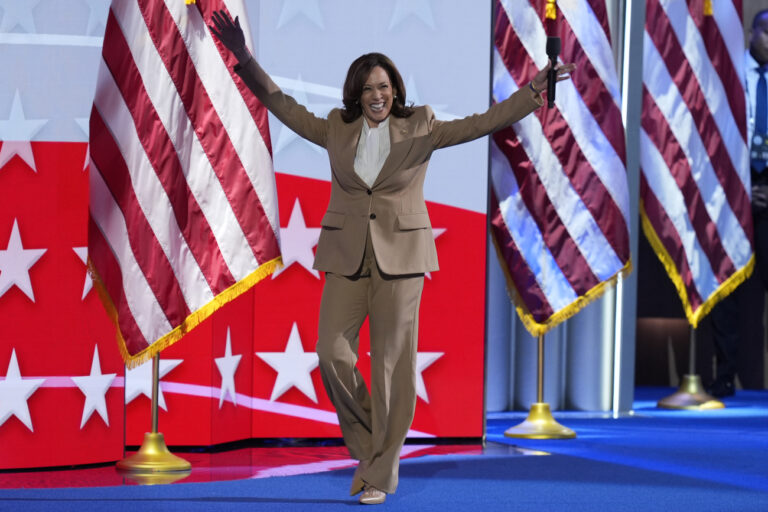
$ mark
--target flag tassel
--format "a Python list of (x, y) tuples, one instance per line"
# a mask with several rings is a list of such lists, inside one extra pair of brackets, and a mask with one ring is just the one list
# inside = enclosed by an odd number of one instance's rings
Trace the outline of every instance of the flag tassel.
[(546, 19), (550, 19), (555, 20), (557, 11), (556, 4), (556, 0), (547, 0), (547, 3), (545, 7), (545, 15)]

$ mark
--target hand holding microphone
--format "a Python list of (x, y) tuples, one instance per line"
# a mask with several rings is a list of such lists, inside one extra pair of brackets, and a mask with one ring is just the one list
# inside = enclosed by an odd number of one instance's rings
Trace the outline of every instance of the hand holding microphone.
[(547, 37), (546, 51), (549, 61), (546, 67), (538, 72), (531, 82), (531, 86), (535, 91), (540, 93), (544, 91), (545, 87), (547, 92), (548, 107), (553, 108), (555, 103), (556, 90), (555, 83), (561, 81), (566, 80), (571, 78), (571, 73), (576, 69), (576, 65), (572, 63), (557, 67), (557, 59), (561, 49), (561, 39), (558, 37)]

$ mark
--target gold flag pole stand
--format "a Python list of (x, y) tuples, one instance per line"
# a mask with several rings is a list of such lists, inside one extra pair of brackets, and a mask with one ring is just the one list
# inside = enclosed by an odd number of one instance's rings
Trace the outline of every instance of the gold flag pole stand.
[(660, 400), (657, 404), (658, 408), (671, 409), (702, 410), (721, 409), (725, 407), (723, 403), (706, 393), (703, 387), (700, 376), (696, 372), (696, 365), (695, 361), (696, 351), (696, 342), (695, 329), (691, 325), (689, 351), (689, 373), (683, 376), (679, 389), (674, 393)]
[(558, 423), (552, 416), (549, 404), (544, 402), (543, 395), (544, 369), (544, 334), (539, 334), (538, 339), (538, 369), (537, 392), (537, 402), (532, 404), (528, 415), (525, 421), (505, 431), (504, 436), (514, 438), (543, 439), (571, 439), (576, 437), (576, 432)]
[(116, 467), (132, 479), (144, 484), (151, 484), (170, 483), (190, 475), (191, 467), (190, 462), (173, 454), (168, 450), (162, 433), (158, 432), (159, 363), (159, 353), (153, 357), (152, 394), (151, 402), (152, 412), (152, 431), (145, 433), (144, 440), (138, 452), (117, 462)]

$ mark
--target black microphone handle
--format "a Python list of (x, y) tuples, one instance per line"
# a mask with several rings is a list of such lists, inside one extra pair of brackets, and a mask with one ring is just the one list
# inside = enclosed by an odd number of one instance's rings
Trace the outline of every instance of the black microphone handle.
[(557, 62), (555, 57), (555, 59), (550, 60), (551, 66), (547, 74), (547, 91), (548, 107), (551, 108), (555, 106), (555, 93), (556, 89), (557, 73), (555, 67)]

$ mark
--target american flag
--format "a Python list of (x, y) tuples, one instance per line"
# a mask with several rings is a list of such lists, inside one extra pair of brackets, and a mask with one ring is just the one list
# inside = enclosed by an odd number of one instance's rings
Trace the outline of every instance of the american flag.
[(646, 235), (677, 289), (689, 322), (695, 327), (717, 302), (746, 278), (753, 266), (752, 245), (752, 223), (749, 193), (749, 160), (744, 85), (742, 4), (740, 0), (720, 0), (713, 2), (670, 0), (648, 0), (644, 41), (640, 192), (642, 225)]
[(273, 271), (280, 258), (278, 209), (266, 111), (233, 72), (234, 58), (210, 36), (206, 23), (214, 10), (224, 9), (239, 17), (250, 42), (242, 0), (211, 0), (189, 5), (183, 0), (113, 0), (108, 16), (96, 91), (90, 119), (90, 165), (89, 258), (102, 300), (117, 326), (120, 349), (128, 366), (135, 366), (182, 337), (189, 330)]
[(519, 88), (524, 87), (547, 62), (545, 47), (548, 35), (562, 37), (562, 62), (574, 62), (578, 66), (572, 80), (558, 83), (555, 108), (540, 108), (535, 114), (494, 135), (491, 147), (491, 225), (495, 244), (521, 319), (533, 335), (542, 334), (575, 313), (604, 290), (605, 286), (630, 269), (629, 228), (629, 200), (626, 176), (624, 131), (620, 111), (620, 95), (605, 4), (604, 0), (574, 0), (556, 3), (533, 0), (496, 0), (493, 93), (495, 101), (502, 101)]

